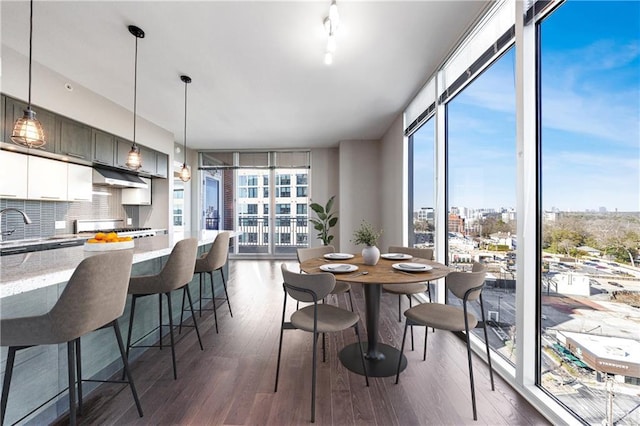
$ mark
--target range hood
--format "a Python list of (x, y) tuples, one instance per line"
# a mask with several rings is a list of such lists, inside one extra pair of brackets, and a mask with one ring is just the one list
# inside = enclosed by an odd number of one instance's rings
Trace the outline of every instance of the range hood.
[(113, 170), (93, 168), (93, 184), (95, 185), (108, 186), (120, 188), (138, 188), (147, 189), (148, 185), (140, 178), (134, 175)]

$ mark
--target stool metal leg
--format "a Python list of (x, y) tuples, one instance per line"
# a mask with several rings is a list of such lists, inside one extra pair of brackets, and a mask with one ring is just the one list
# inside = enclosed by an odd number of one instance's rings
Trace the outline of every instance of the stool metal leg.
[(228, 295), (226, 281), (225, 276), (223, 270), (223, 268), (220, 268), (219, 270), (222, 278), (223, 286), (228, 306), (230, 312), (230, 316), (233, 317), (232, 311), (231, 309), (229, 297)]
[[(159, 308), (159, 329), (158, 327), (159, 333), (159, 347), (161, 351), (163, 346), (162, 319), (162, 294), (158, 294)], [(171, 314), (171, 308), (169, 304), (169, 311)]]
[(196, 318), (193, 307), (192, 299), (189, 288), (188, 284), (184, 287), (184, 291), (187, 295), (192, 316), (196, 333), (201, 350), (204, 350), (203, 347), (198, 327)]
[(172, 358), (173, 370), (174, 379), (177, 380), (177, 370), (176, 366), (175, 347), (173, 327), (173, 319), (172, 314), (171, 297), (170, 292), (165, 293), (167, 298), (169, 318), (170, 338)]
[(1, 408), (1, 412), (0, 425), (4, 423), (10, 384), (12, 375), (15, 358), (16, 351), (16, 347), (9, 347), (8, 352), (6, 368), (3, 383), (2, 393)]
[(215, 300), (215, 295), (213, 278), (213, 274), (210, 270), (208, 273), (210, 277), (210, 281), (212, 294), (212, 302), (213, 306), (214, 318), (216, 329), (216, 334), (218, 334), (217, 310)]
[(74, 341), (75, 345), (76, 361), (77, 388), (78, 396), (78, 411), (82, 416), (83, 404), (82, 376), (81, 350), (80, 337)]
[(69, 402), (69, 421), (71, 426), (75, 426), (77, 422), (76, 419), (76, 412), (75, 408), (76, 402), (76, 385), (75, 372), (76, 364), (75, 366), (74, 346), (73, 341), (67, 342), (68, 362)]
[(181, 334), (183, 322), (184, 309), (185, 297), (185, 293), (187, 293), (183, 291), (181, 306), (181, 312), (179, 328), (179, 334)]
[(117, 320), (114, 320), (112, 323), (116, 336), (116, 338), (123, 363), (124, 367), (123, 368), (125, 373), (133, 395), (135, 403), (139, 413), (140, 417), (143, 417), (143, 413), (142, 409), (135, 387), (125, 352), (121, 334), (118, 324)]

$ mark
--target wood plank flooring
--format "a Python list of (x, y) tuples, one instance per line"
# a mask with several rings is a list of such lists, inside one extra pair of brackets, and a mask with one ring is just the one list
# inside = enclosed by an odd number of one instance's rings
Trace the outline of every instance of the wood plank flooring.
[[(176, 346), (178, 379), (173, 381), (170, 349), (151, 349), (132, 364), (132, 370), (145, 416), (139, 419), (129, 388), (122, 385), (105, 385), (86, 397), (83, 415), (78, 418), (82, 424), (119, 425), (300, 425), (310, 423), (312, 339), (310, 333), (294, 330), (285, 332), (278, 393), (273, 391), (283, 296), (279, 261), (230, 260), (228, 285), (234, 317), (230, 317), (225, 303), (218, 308), (219, 335), (215, 331), (212, 311), (205, 311), (199, 322), (205, 350), (200, 351), (194, 330)], [(416, 328), (416, 351), (407, 351), (408, 365), (396, 386), (394, 377), (370, 379), (370, 387), (366, 388), (364, 377), (351, 373), (342, 366), (337, 353), (340, 348), (357, 340), (353, 331), (327, 336), (327, 361), (323, 363), (319, 352), (316, 410), (316, 424), (323, 425), (527, 425), (550, 424), (496, 374), (496, 391), (491, 393), (487, 366), (474, 356), (478, 413), (478, 422), (473, 421), (468, 376), (465, 344), (451, 333), (440, 331), (430, 335), (426, 362), (422, 361), (423, 332)], [(400, 347), (403, 325), (397, 321), (397, 297), (383, 293), (380, 330), (381, 342)], [(357, 311), (364, 317), (363, 288), (354, 285), (352, 292)], [(347, 296), (343, 295), (337, 301), (343, 308), (348, 306)], [(288, 311), (295, 309), (295, 302), (288, 301)], [(297, 269), (297, 263), (287, 262), (290, 269)]]

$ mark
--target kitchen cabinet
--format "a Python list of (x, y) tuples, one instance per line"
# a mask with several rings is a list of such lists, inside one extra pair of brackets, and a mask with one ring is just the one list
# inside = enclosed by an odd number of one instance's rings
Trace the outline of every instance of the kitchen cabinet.
[(67, 172), (67, 200), (72, 201), (85, 201), (92, 202), (92, 180), (93, 170), (91, 167), (68, 163)]
[[(45, 151), (54, 153), (58, 152), (57, 142), (56, 121), (56, 116), (48, 111), (32, 106), (33, 111), (36, 113), (36, 117), (40, 122), (43, 128), (46, 143), (43, 147), (39, 148)], [(11, 138), (15, 121), (24, 115), (24, 111), (27, 107), (27, 103), (22, 102), (9, 97), (5, 97), (5, 112), (3, 120), (4, 124), (4, 141), (8, 143), (12, 143)]]
[(61, 118), (59, 121), (59, 153), (65, 155), (76, 158), (89, 161), (91, 160), (91, 128), (79, 122)]
[(156, 171), (155, 175), (163, 178), (167, 178), (168, 174), (168, 155), (160, 152), (156, 152)]
[(156, 152), (153, 150), (143, 146), (139, 146), (142, 159), (142, 166), (138, 172), (154, 175), (156, 174)]
[(127, 140), (118, 138), (116, 136), (116, 161), (115, 166), (128, 169), (126, 165), (128, 154), (132, 146), (132, 142)]
[(54, 201), (63, 201), (67, 199), (67, 181), (68, 163), (35, 156), (28, 156), (28, 173), (27, 196), (30, 199), (34, 199)]
[(0, 150), (0, 198), (27, 199), (28, 160), (29, 156), (22, 154), (4, 150)]
[(92, 162), (104, 165), (113, 166), (115, 157), (115, 145), (116, 141), (114, 136), (96, 129), (93, 129), (92, 133), (93, 151)]
[(151, 179), (140, 177), (147, 185), (147, 189), (137, 188), (123, 188), (121, 192), (122, 202), (123, 205), (152, 205), (151, 194), (151, 189), (152, 183)]

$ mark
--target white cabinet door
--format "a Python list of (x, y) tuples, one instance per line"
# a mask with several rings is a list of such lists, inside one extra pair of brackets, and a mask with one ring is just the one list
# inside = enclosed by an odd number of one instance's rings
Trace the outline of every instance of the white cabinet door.
[(147, 185), (147, 189), (135, 188), (126, 188), (122, 189), (122, 205), (151, 205), (151, 179), (140, 177)]
[(67, 194), (67, 163), (29, 155), (28, 180), (27, 190), (29, 199), (36, 199), (54, 201), (62, 201), (66, 200)]
[(68, 176), (67, 199), (70, 201), (92, 201), (92, 168), (90, 167), (68, 163)]
[(27, 199), (28, 157), (29, 156), (4, 150), (0, 150), (0, 198)]

